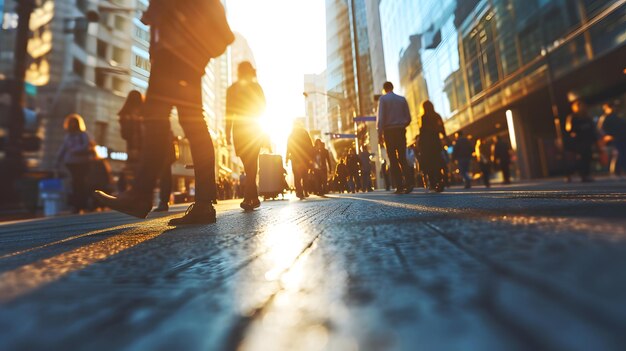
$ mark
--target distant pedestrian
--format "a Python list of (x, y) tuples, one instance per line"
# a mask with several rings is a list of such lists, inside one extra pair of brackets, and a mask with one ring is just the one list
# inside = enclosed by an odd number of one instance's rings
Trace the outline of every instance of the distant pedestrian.
[(371, 177), (372, 172), (371, 157), (375, 155), (371, 153), (367, 145), (362, 147), (362, 151), (359, 154), (359, 159), (361, 175), (361, 190), (364, 192), (373, 192)]
[(453, 158), (457, 163), (460, 174), (464, 181), (464, 185), (466, 189), (471, 188), (471, 183), (472, 179), (469, 173), (474, 146), (472, 142), (466, 137), (465, 137), (463, 131), (456, 132), (456, 143), (453, 150)]
[(411, 117), (409, 107), (405, 98), (394, 93), (394, 85), (390, 82), (386, 82), (383, 86), (384, 95), (379, 100), (377, 123), (377, 127), (379, 135), (379, 143), (385, 146), (389, 159), (389, 163), (391, 174), (396, 186), (396, 194), (407, 194), (413, 191), (414, 185), (408, 171), (408, 165), (406, 159), (406, 148), (407, 144), (406, 135), (406, 128), (411, 122)]
[(194, 164), (195, 182), (195, 203), (188, 209), (183, 217), (170, 220), (169, 225), (216, 223), (216, 213), (212, 203), (216, 198), (215, 175), (215, 158), (213, 144), (203, 113), (201, 78), (210, 59), (220, 56), (234, 40), (234, 35), (228, 25), (222, 3), (218, 1), (197, 1), (151, 1), (142, 21), (151, 28), (150, 45), (151, 69), (144, 110), (144, 128), (145, 136), (141, 152), (138, 174), (131, 189), (115, 197), (102, 192), (96, 194), (100, 202), (115, 210), (144, 219), (152, 208), (152, 193), (168, 149), (171, 130), (169, 117), (172, 106), (176, 106), (180, 123), (189, 142)]
[(79, 114), (71, 114), (66, 117), (64, 123), (64, 128), (66, 132), (63, 143), (58, 151), (56, 165), (58, 169), (61, 165), (65, 166), (70, 173), (71, 179), (71, 187), (72, 191), (70, 201), (75, 213), (79, 213), (88, 209), (88, 200), (89, 196), (87, 184), (87, 180), (90, 170), (90, 163), (95, 157), (94, 145), (86, 131), (84, 120)]
[(390, 191), (391, 187), (389, 171), (389, 166), (388, 168), (387, 160), (383, 160), (380, 170), (380, 175), (383, 180), (385, 188), (386, 191)]
[(486, 139), (480, 139), (476, 141), (475, 152), (475, 156), (481, 173), (481, 177), (486, 188), (490, 188), (491, 184), (490, 181), (492, 164), (491, 161), (491, 148), (488, 144)]
[(313, 156), (313, 145), (309, 133), (298, 122), (294, 122), (293, 128), (288, 140), (287, 153), (285, 163), (291, 161), (295, 184), (296, 196), (302, 200), (306, 198), (306, 180), (310, 164), (311, 164)]
[(314, 158), (314, 170), (315, 184), (316, 194), (320, 196), (325, 195), (328, 191), (327, 187), (328, 175), (329, 170), (332, 167), (330, 157), (330, 153), (325, 147), (324, 143), (320, 139), (316, 139), (315, 143)]
[(435, 110), (434, 105), (429, 101), (425, 101), (422, 106), (424, 113), (421, 118), (421, 123), (419, 143), (419, 149), (421, 154), (419, 163), (421, 168), (427, 176), (430, 188), (438, 192), (443, 191), (445, 186), (444, 177), (445, 162), (443, 158), (443, 147), (442, 140), (447, 137), (442, 118)]
[[(575, 163), (571, 170), (577, 170), (581, 177), (582, 182), (592, 182), (591, 169), (593, 151), (593, 147), (598, 141), (598, 135), (595, 124), (591, 116), (589, 115), (587, 105), (579, 97), (575, 96), (571, 102), (571, 106), (572, 114), (566, 117), (565, 129), (572, 141), (568, 145), (569, 149), (575, 156)], [(571, 179), (571, 172), (568, 178)]]
[(340, 160), (336, 167), (335, 175), (337, 190), (340, 193), (347, 192), (351, 191), (348, 185), (348, 174), (349, 174), (345, 159), (340, 159)]
[(239, 187), (240, 189), (238, 197), (243, 199), (244, 198), (246, 193), (245, 190), (247, 179), (245, 172), (246, 171), (241, 171), (239, 177)]
[(500, 136), (496, 136), (494, 139), (494, 142), (492, 146), (492, 159), (495, 164), (502, 173), (503, 179), (503, 184), (511, 184), (511, 174), (510, 170), (511, 164), (511, 149), (509, 144)]
[(143, 136), (143, 119), (144, 97), (138, 90), (132, 90), (127, 96), (125, 103), (118, 113), (119, 119), (121, 136), (126, 142), (126, 148), (128, 156), (127, 164), (130, 165), (134, 172), (138, 166)]
[(360, 169), (361, 169), (359, 157), (356, 154), (354, 149), (350, 148), (348, 151), (348, 154), (346, 158), (346, 164), (348, 171), (348, 185), (350, 189), (350, 192), (354, 193), (360, 189), (360, 183), (361, 185), (360, 176)]
[(260, 206), (256, 181), (258, 169), (258, 158), (263, 142), (263, 136), (259, 131), (261, 130), (258, 120), (265, 110), (266, 102), (264, 93), (257, 81), (256, 71), (250, 62), (245, 61), (238, 65), (238, 81), (228, 88), (226, 106), (226, 130), (227, 140), (229, 144), (233, 143), (237, 155), (241, 158), (246, 175), (246, 180), (244, 198), (240, 205), (242, 209), (250, 211)]
[(617, 156), (612, 167), (613, 173), (622, 178), (626, 173), (626, 120), (618, 116), (615, 112), (614, 104), (608, 102), (603, 104), (603, 111), (604, 113), (599, 122), (599, 128), (604, 134), (604, 142), (612, 144), (617, 152)]

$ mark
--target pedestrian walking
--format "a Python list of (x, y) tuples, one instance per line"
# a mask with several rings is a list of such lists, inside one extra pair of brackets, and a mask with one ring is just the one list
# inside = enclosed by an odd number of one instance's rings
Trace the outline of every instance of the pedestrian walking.
[(571, 139), (567, 145), (569, 149), (575, 156), (575, 160), (568, 176), (568, 181), (571, 181), (571, 177), (572, 171), (576, 170), (580, 174), (582, 182), (592, 182), (591, 167), (593, 152), (593, 147), (598, 141), (598, 134), (596, 129), (596, 125), (593, 121), (592, 117), (589, 115), (587, 106), (584, 101), (577, 96), (572, 96), (571, 107), (572, 113), (566, 118), (565, 129)]
[(293, 128), (288, 140), (287, 151), (285, 162), (287, 163), (291, 160), (292, 169), (294, 177), (296, 196), (302, 200), (306, 198), (306, 179), (308, 172), (310, 163), (312, 162), (313, 154), (313, 145), (309, 133), (298, 122), (294, 122)]
[(385, 188), (386, 191), (390, 191), (391, 187), (389, 169), (388, 164), (386, 159), (382, 162), (380, 170), (380, 175), (383, 180)]
[(260, 128), (258, 120), (265, 110), (266, 104), (265, 96), (262, 88), (257, 81), (256, 70), (250, 62), (246, 61), (239, 64), (238, 69), (238, 81), (228, 88), (226, 106), (226, 134), (229, 145), (234, 144), (235, 152), (242, 161), (246, 175), (246, 180), (244, 198), (240, 205), (242, 209), (249, 211), (259, 207), (260, 203), (256, 181), (257, 176), (259, 155), (263, 142), (263, 136), (259, 132)]
[(371, 192), (373, 191), (371, 174), (372, 176), (372, 166), (370, 158), (375, 155), (369, 151), (368, 145), (364, 145), (361, 151), (358, 156), (359, 158), (361, 177), (361, 190), (364, 192)]
[(335, 176), (336, 181), (335, 181), (338, 193), (349, 192), (350, 190), (348, 183), (348, 174), (349, 174), (345, 159), (341, 158), (339, 162), (336, 167)]
[(491, 159), (491, 148), (488, 144), (486, 139), (478, 139), (476, 143), (475, 150), (475, 155), (481, 174), (482, 181), (486, 188), (490, 188), (491, 184), (490, 185), (491, 170), (492, 166)]
[(183, 1), (163, 0), (151, 2), (141, 21), (151, 28), (150, 54), (151, 58), (151, 69), (143, 116), (145, 137), (142, 144), (139, 168), (131, 189), (115, 197), (102, 192), (96, 192), (97, 198), (105, 205), (115, 210), (144, 219), (152, 208), (152, 193), (168, 149), (171, 130), (169, 116), (172, 106), (177, 107), (179, 121), (189, 142), (194, 165), (195, 181), (195, 204), (190, 206), (183, 217), (170, 220), (169, 225), (216, 223), (216, 214), (212, 202), (216, 199), (215, 186), (215, 158), (213, 144), (203, 113), (202, 102), (201, 80), (210, 59), (220, 56), (235, 38), (228, 25), (223, 5), (218, 1), (187, 0)]
[(411, 117), (408, 104), (405, 98), (393, 92), (395, 86), (390, 82), (386, 82), (383, 86), (384, 95), (379, 100), (377, 123), (377, 127), (379, 135), (379, 144), (384, 145), (387, 151), (391, 175), (394, 180), (396, 187), (395, 194), (407, 194), (413, 191), (414, 185), (408, 171), (408, 165), (406, 159), (406, 128), (411, 122)]
[(445, 162), (443, 158), (443, 147), (442, 140), (446, 138), (446, 134), (442, 118), (435, 110), (434, 105), (429, 101), (425, 101), (422, 105), (424, 113), (421, 117), (420, 137), (419, 140), (420, 159), (419, 163), (424, 172), (428, 176), (429, 187), (437, 192), (443, 191), (445, 186), (444, 179), (444, 174)]
[(473, 151), (474, 151), (474, 147), (471, 141), (466, 137), (465, 137), (463, 131), (456, 132), (456, 143), (453, 150), (453, 158), (456, 162), (461, 176), (464, 182), (464, 187), (467, 189), (471, 188), (471, 183), (472, 179), (469, 173)]
[(328, 193), (328, 173), (332, 166), (329, 151), (325, 147), (324, 143), (320, 139), (316, 139), (315, 143), (314, 158), (314, 168), (315, 186), (317, 195), (322, 196)]
[(361, 166), (359, 158), (356, 154), (354, 149), (350, 148), (346, 157), (346, 164), (348, 172), (348, 185), (350, 189), (350, 192), (355, 193), (360, 189), (361, 182), (360, 179), (360, 172)]
[(70, 114), (65, 118), (64, 127), (66, 133), (62, 144), (57, 155), (56, 168), (59, 169), (62, 165), (69, 171), (71, 179), (71, 191), (70, 204), (72, 205), (74, 213), (79, 213), (88, 210), (88, 202), (89, 194), (87, 184), (87, 179), (90, 169), (90, 163), (95, 157), (94, 145), (86, 131), (84, 120), (79, 114)]
[(510, 170), (511, 160), (511, 149), (509, 144), (500, 136), (496, 136), (494, 139), (494, 142), (492, 146), (492, 159), (495, 164), (502, 173), (503, 179), (503, 184), (511, 184), (511, 174)]
[(603, 111), (604, 113), (599, 122), (599, 128), (604, 134), (604, 142), (612, 144), (617, 152), (617, 155), (611, 168), (613, 173), (623, 179), (623, 177), (626, 172), (626, 120), (618, 116), (615, 111), (615, 107), (613, 103), (608, 102), (603, 104)]

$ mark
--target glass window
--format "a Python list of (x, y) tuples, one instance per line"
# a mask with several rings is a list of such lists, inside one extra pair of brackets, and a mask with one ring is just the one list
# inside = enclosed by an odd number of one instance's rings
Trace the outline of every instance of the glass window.
[(102, 59), (107, 60), (107, 52), (108, 46), (106, 42), (102, 40), (98, 39), (97, 44), (97, 53), (98, 57)]

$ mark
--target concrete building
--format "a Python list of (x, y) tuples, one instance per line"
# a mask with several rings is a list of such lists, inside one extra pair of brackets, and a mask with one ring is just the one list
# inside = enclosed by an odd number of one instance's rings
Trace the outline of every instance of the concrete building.
[(305, 110), (306, 116), (304, 126), (310, 132), (311, 136), (314, 140), (319, 138), (330, 146), (330, 138), (328, 134), (330, 131), (330, 122), (328, 117), (327, 97), (325, 96), (326, 82), (326, 71), (319, 74), (308, 74), (304, 76), (304, 80), (305, 106)]
[[(611, 99), (625, 99), (626, 79), (624, 68), (626, 25), (623, 19), (626, 4), (622, 1), (598, 0), (545, 1), (533, 0), (380, 0), (380, 10), (387, 77), (392, 81), (401, 83), (401, 89), (409, 100), (414, 115), (421, 115), (421, 103), (427, 99), (431, 100), (440, 114), (444, 117), (448, 134), (462, 129), (476, 138), (508, 137), (517, 154), (516, 168), (520, 177), (531, 178), (561, 174), (566, 166), (559, 148), (562, 141), (564, 119), (569, 113), (567, 98), (568, 92), (575, 91), (592, 105), (591, 112), (599, 116), (599, 103)], [(417, 124), (411, 132), (417, 134)]]

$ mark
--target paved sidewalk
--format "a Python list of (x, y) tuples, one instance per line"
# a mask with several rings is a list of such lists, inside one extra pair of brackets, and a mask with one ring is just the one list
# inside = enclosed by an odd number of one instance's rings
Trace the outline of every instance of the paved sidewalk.
[(586, 185), (545, 182), (492, 189), (454, 190), (441, 194), (418, 192), (402, 197), (383, 192), (263, 203), (261, 210), (242, 214), (234, 201), (219, 204), (217, 225), (173, 229), (165, 226), (171, 215), (139, 221), (111, 212), (0, 225), (0, 344), (3, 350), (490, 350), (621, 350), (626, 343), (626, 222), (626, 183), (607, 181)]

